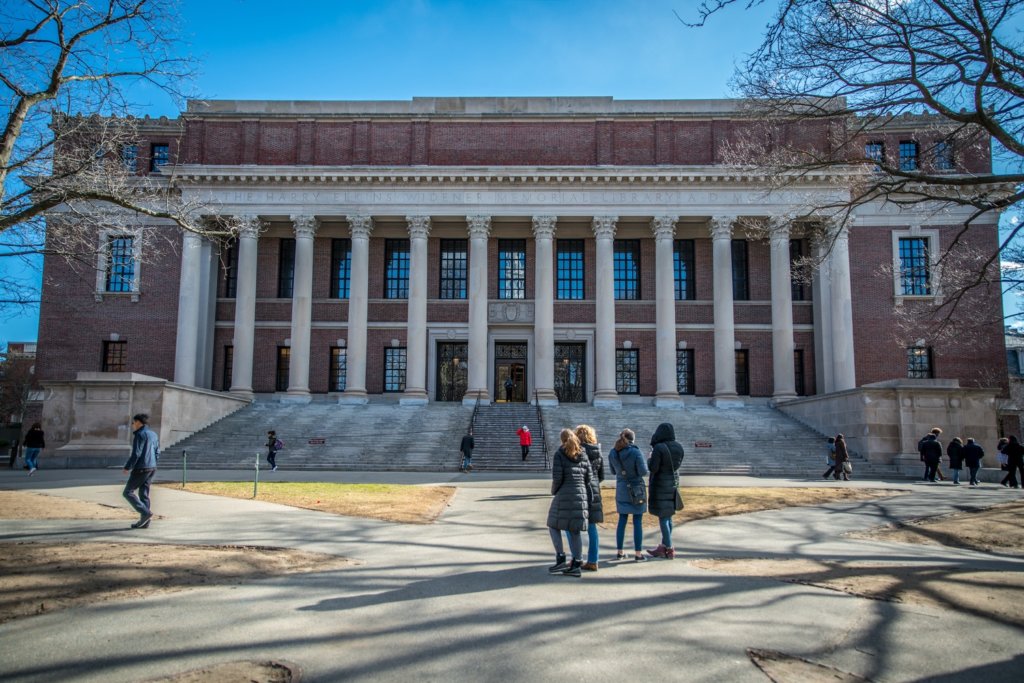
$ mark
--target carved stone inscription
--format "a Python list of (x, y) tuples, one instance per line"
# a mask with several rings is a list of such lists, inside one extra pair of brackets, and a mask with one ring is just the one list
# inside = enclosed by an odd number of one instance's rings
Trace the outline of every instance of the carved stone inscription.
[(507, 301), (505, 302), (493, 302), (488, 305), (488, 322), (497, 324), (504, 323), (510, 323), (533, 324), (534, 320), (534, 303)]

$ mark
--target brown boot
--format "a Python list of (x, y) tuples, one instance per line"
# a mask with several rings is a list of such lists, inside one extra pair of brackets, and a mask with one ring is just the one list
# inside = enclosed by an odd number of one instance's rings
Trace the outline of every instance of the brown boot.
[(582, 565), (581, 569), (584, 571), (598, 571), (598, 567), (597, 563), (586, 562)]

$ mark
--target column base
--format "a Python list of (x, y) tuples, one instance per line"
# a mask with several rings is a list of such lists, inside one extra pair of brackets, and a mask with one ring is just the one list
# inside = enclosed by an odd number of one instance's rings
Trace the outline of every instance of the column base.
[(289, 404), (306, 404), (312, 402), (312, 396), (306, 391), (297, 390), (295, 391), (289, 390), (289, 392), (279, 397), (279, 402)]
[(787, 393), (785, 394), (781, 394), (775, 395), (771, 398), (770, 405), (774, 407), (779, 404), (794, 400), (799, 397), (794, 393)]
[(338, 404), (343, 405), (366, 405), (369, 401), (368, 396), (365, 390), (347, 390), (341, 394), (338, 399)]
[(728, 409), (733, 408), (741, 408), (746, 404), (735, 394), (717, 395), (712, 398), (711, 405), (720, 408), (724, 408)]
[(240, 397), (246, 399), (253, 401), (255, 400), (255, 394), (251, 388), (238, 388), (232, 387), (229, 391), (229, 393)]
[(403, 406), (420, 406), (427, 405), (429, 401), (426, 391), (422, 389), (411, 389), (413, 390), (408, 390), (399, 398), (399, 404)]
[(592, 404), (594, 407), (618, 410), (622, 408), (622, 403), (620, 398), (616, 392), (612, 391), (595, 392)]
[(681, 409), (685, 407), (684, 399), (679, 394), (673, 393), (656, 395), (654, 401), (654, 406), (660, 408), (677, 409)]
[(559, 405), (559, 401), (555, 392), (551, 389), (536, 389), (536, 404), (542, 407), (556, 407)]
[(491, 402), (487, 389), (481, 389), (479, 390), (471, 390), (467, 391), (462, 400), (462, 405), (471, 407), (476, 405), (478, 398), (481, 405), (489, 405)]

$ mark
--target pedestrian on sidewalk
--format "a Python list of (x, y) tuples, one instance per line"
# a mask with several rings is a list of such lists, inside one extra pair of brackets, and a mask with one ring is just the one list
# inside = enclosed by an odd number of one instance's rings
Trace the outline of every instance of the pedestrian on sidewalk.
[(529, 454), (529, 449), (532, 444), (532, 436), (527, 425), (523, 425), (517, 432), (519, 439), (521, 450), (522, 460), (526, 461)]
[(960, 485), (960, 476), (964, 461), (963, 452), (964, 446), (962, 441), (959, 437), (955, 437), (949, 444), (946, 451), (950, 464), (950, 469), (952, 473), (953, 485)]
[(658, 518), (661, 532), (661, 542), (657, 547), (646, 551), (653, 557), (673, 559), (675, 554), (672, 539), (673, 517), (677, 510), (681, 508), (681, 498), (678, 490), (679, 484), (678, 472), (684, 457), (683, 447), (675, 440), (674, 427), (669, 423), (660, 423), (650, 441), (652, 451), (648, 461), (648, 468), (650, 472), (649, 495), (649, 513)]
[(467, 432), (462, 438), (460, 446), (460, 451), (463, 455), (460, 470), (462, 472), (468, 472), (473, 469), (472, 462), (472, 454), (475, 444), (472, 427), (470, 427)]
[(1000, 470), (1005, 473), (1000, 483), (1004, 487), (1009, 486), (1010, 475), (1008, 465), (1008, 457), (1005, 452), (1005, 448), (1010, 441), (1005, 437), (998, 440), (996, 449), (997, 451), (997, 460), (1000, 465)]
[(276, 431), (272, 430), (267, 432), (268, 439), (266, 445), (268, 449), (267, 459), (268, 463), (271, 467), (271, 471), (277, 471), (276, 458), (277, 453), (284, 445), (282, 441), (278, 437), (277, 439)]
[(38, 468), (38, 459), (41, 452), (45, 447), (45, 435), (40, 422), (34, 422), (24, 437), (25, 460), (29, 475), (34, 474)]
[(131, 525), (132, 528), (148, 528), (153, 516), (150, 497), (150, 487), (157, 468), (159, 452), (159, 439), (156, 433), (148, 427), (149, 415), (141, 413), (134, 416), (132, 420), (133, 439), (130, 456), (122, 469), (129, 477), (123, 491), (123, 496), (140, 515), (140, 519)]
[(919, 450), (921, 457), (925, 464), (924, 480), (930, 482), (936, 482), (937, 469), (942, 456), (943, 450), (941, 442), (937, 438), (941, 430), (935, 427), (919, 444)]
[(966, 443), (963, 448), (963, 455), (964, 461), (968, 468), (970, 475), (970, 486), (978, 486), (979, 483), (977, 475), (984, 457), (984, 449), (972, 438), (968, 438)]
[(609, 465), (612, 473), (616, 475), (616, 489), (615, 500), (618, 517), (616, 536), (617, 560), (625, 559), (624, 546), (625, 530), (631, 514), (633, 518), (634, 561), (641, 562), (647, 559), (643, 552), (643, 538), (642, 517), (647, 511), (647, 486), (644, 478), (648, 475), (649, 471), (640, 451), (634, 444), (635, 433), (627, 428), (622, 430), (609, 455)]
[(603, 459), (595, 430), (590, 425), (582, 424), (575, 427), (575, 433), (583, 448), (591, 467), (592, 475), (590, 484), (592, 491), (592, 501), (588, 511), (588, 548), (586, 561), (582, 566), (583, 571), (597, 571), (599, 562), (599, 541), (598, 524), (604, 522), (603, 505), (601, 494), (601, 483), (605, 479)]
[[(560, 434), (561, 445), (553, 456), (551, 493), (553, 497), (548, 513), (547, 524), (556, 555), (555, 564), (548, 568), (549, 573), (580, 577), (582, 562), (582, 545), (581, 532), (588, 529), (588, 512), (593, 496), (591, 485), (592, 474), (589, 462), (579, 441), (571, 429), (563, 429)], [(567, 561), (562, 539), (562, 531), (567, 531), (572, 559)]]
[(846, 481), (850, 479), (849, 475), (852, 471), (852, 466), (845, 438), (843, 434), (838, 434), (835, 438), (836, 458), (836, 479), (841, 478)]
[[(1008, 443), (1003, 450), (1007, 457), (1007, 462), (1009, 482), (1010, 487), (1017, 489), (1024, 484), (1024, 446), (1019, 443), (1018, 438), (1014, 435), (1010, 435)], [(1020, 476), (1020, 480), (1018, 483), (1018, 472)]]
[(839, 476), (839, 472), (836, 466), (835, 455), (836, 450), (834, 437), (827, 437), (826, 454), (826, 463), (828, 467), (823, 476), (826, 480), (830, 476), (838, 480)]

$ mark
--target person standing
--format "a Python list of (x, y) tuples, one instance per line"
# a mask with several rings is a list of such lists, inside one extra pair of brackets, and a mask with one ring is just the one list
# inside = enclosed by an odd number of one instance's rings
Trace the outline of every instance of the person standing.
[(504, 383), (505, 397), (505, 402), (512, 402), (512, 395), (514, 388), (514, 382), (511, 377), (507, 377)]
[[(635, 436), (634, 432), (627, 428), (621, 432), (609, 456), (609, 465), (612, 473), (616, 475), (616, 489), (615, 500), (618, 519), (616, 534), (617, 560), (625, 560), (624, 545), (625, 531), (630, 514), (633, 516), (634, 561), (641, 562), (647, 559), (643, 552), (643, 538), (642, 517), (647, 511), (647, 488), (644, 479), (648, 474), (648, 469), (640, 451), (634, 444)], [(640, 494), (639, 499), (631, 493), (631, 489)]]
[(943, 453), (942, 444), (938, 440), (936, 430), (934, 430), (927, 435), (919, 445), (919, 449), (921, 456), (925, 463), (925, 468), (924, 481), (936, 482), (936, 472)]
[(984, 457), (984, 449), (972, 438), (968, 438), (966, 444), (964, 445), (962, 453), (964, 461), (968, 468), (970, 475), (970, 486), (978, 486), (979, 483), (977, 475)]
[(590, 425), (582, 424), (575, 428), (575, 433), (583, 448), (591, 467), (592, 475), (590, 484), (592, 491), (591, 504), (588, 511), (588, 547), (586, 563), (581, 566), (583, 571), (597, 571), (599, 560), (599, 540), (598, 523), (604, 522), (603, 507), (603, 501), (601, 495), (601, 483), (605, 479), (603, 459), (595, 430)]
[(45, 447), (45, 436), (40, 422), (34, 422), (24, 437), (25, 460), (29, 475), (34, 474), (38, 468), (38, 458), (41, 452)]
[[(592, 501), (593, 492), (591, 486), (592, 473), (589, 462), (575, 434), (570, 429), (563, 429), (560, 434), (561, 445), (553, 456), (551, 493), (553, 497), (548, 513), (547, 524), (556, 555), (555, 564), (548, 568), (549, 573), (580, 577), (582, 562), (582, 545), (581, 532), (588, 529), (588, 511)], [(562, 531), (568, 532), (572, 561), (567, 562), (562, 539)]]
[(1010, 475), (1008, 469), (1008, 459), (1005, 452), (1005, 448), (1009, 441), (1006, 437), (999, 439), (996, 446), (997, 456), (997, 460), (1000, 465), (1000, 470), (1005, 473), (1000, 483), (1001, 485), (1005, 487), (1009, 486)]
[(828, 468), (823, 475), (823, 478), (827, 479), (830, 475), (835, 479), (839, 479), (839, 472), (836, 466), (835, 456), (836, 450), (834, 437), (828, 437), (827, 441), (826, 462)]
[(520, 444), (522, 460), (525, 462), (529, 454), (529, 449), (532, 444), (532, 436), (527, 425), (523, 425), (517, 432)]
[(266, 446), (268, 449), (267, 459), (268, 463), (271, 467), (271, 471), (277, 471), (276, 458), (277, 453), (283, 444), (276, 436), (276, 431), (272, 430), (267, 432), (268, 439)]
[(159, 440), (157, 434), (148, 427), (149, 415), (141, 413), (134, 416), (132, 420), (133, 439), (131, 453), (123, 469), (129, 477), (123, 491), (123, 496), (140, 515), (140, 519), (130, 527), (134, 528), (148, 528), (153, 516), (150, 498), (150, 486), (156, 471), (159, 452)]
[[(1024, 447), (1019, 442), (1018, 438), (1014, 435), (1009, 435), (1007, 444), (1004, 448), (1004, 452), (1007, 457), (1008, 474), (1010, 487), (1017, 489), (1024, 483)], [(1018, 481), (1018, 473), (1021, 479)]]
[(657, 428), (651, 439), (652, 452), (648, 460), (648, 468), (650, 472), (649, 493), (649, 513), (658, 518), (661, 531), (661, 545), (647, 551), (651, 556), (673, 559), (675, 554), (672, 542), (672, 519), (677, 509), (676, 505), (679, 483), (678, 472), (684, 457), (683, 447), (675, 440), (674, 427), (669, 423), (662, 423)]
[(955, 437), (949, 444), (946, 451), (950, 464), (950, 470), (952, 471), (953, 485), (960, 485), (960, 476), (963, 465), (963, 442), (959, 437)]
[(460, 451), (463, 457), (460, 469), (461, 472), (469, 472), (472, 468), (472, 454), (475, 444), (472, 427), (470, 427), (466, 435), (463, 435), (460, 446)]

